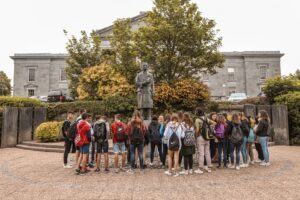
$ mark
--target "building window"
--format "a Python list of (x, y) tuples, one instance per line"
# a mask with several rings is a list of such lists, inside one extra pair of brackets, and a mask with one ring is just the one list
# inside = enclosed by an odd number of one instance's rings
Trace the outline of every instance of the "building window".
[(35, 68), (29, 68), (28, 71), (28, 81), (31, 82), (35, 81), (35, 77), (36, 79), (35, 74), (35, 70), (36, 72)]
[(228, 88), (229, 94), (229, 96), (234, 93), (236, 93), (236, 87), (230, 87)]
[(60, 81), (66, 81), (67, 80), (66, 75), (65, 69), (63, 67), (60, 71)]
[(235, 69), (233, 68), (228, 68), (228, 81), (230, 82), (234, 82), (235, 80), (235, 76), (234, 75)]
[(28, 97), (35, 96), (35, 90), (33, 89), (28, 89)]
[(264, 79), (263, 80), (267, 78), (267, 66), (265, 65), (261, 65), (260, 67), (259, 65), (260, 75), (260, 79)]

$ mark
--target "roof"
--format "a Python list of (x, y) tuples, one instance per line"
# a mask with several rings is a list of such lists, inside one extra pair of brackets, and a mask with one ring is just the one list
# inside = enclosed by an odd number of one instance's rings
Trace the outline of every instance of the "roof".
[(51, 53), (16, 53), (12, 56), (10, 56), (10, 58), (15, 59), (66, 59), (68, 56), (68, 54), (64, 53), (59, 53), (55, 54)]
[[(131, 18), (131, 22), (139, 21), (140, 20), (145, 18), (147, 14), (147, 12), (140, 12), (140, 14)], [(113, 27), (113, 25), (109, 26), (95, 31), (100, 35), (101, 35), (111, 31)]]

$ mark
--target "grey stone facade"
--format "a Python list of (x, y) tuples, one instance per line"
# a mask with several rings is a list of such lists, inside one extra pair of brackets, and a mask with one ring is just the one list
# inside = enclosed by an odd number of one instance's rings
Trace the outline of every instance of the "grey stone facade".
[[(256, 96), (261, 92), (261, 88), (266, 78), (281, 75), (280, 60), (283, 55), (278, 51), (246, 51), (244, 52), (223, 52), (226, 60), (224, 64), (224, 68), (217, 70), (217, 74), (211, 75), (201, 74), (200, 79), (210, 87), (212, 97), (219, 99), (226, 97), (235, 92), (245, 93), (250, 97)], [(34, 96), (48, 95), (49, 91), (60, 89), (67, 90), (67, 81), (61, 78), (62, 76), (63, 70), (66, 65), (65, 61), (68, 55), (66, 54), (16, 54), (10, 57), (14, 60), (14, 87), (13, 92), (15, 96), (31, 96), (34, 90)], [(96, 31), (101, 36), (102, 48), (110, 48), (110, 44), (106, 37), (112, 34), (112, 26), (110, 26)], [(143, 12), (131, 19), (131, 26), (132, 30), (136, 30), (140, 27), (145, 25), (144, 19), (147, 13)], [(34, 81), (30, 80), (29, 70), (31, 73), (35, 72)]]

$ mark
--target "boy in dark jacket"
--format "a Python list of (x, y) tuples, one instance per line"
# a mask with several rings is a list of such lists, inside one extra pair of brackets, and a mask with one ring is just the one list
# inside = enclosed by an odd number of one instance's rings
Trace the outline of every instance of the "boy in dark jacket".
[(72, 165), (67, 163), (68, 161), (68, 155), (70, 152), (72, 147), (72, 153), (76, 153), (74, 152), (76, 151), (74, 142), (69, 136), (69, 131), (71, 124), (72, 119), (73, 121), (74, 113), (72, 112), (68, 112), (67, 114), (67, 118), (64, 122), (62, 128), (62, 133), (64, 140), (65, 144), (64, 145), (64, 153), (63, 160), (64, 164), (63, 167), (66, 168), (72, 168)]
[(149, 126), (148, 129), (150, 137), (151, 150), (150, 161), (150, 166), (153, 166), (153, 161), (154, 157), (155, 147), (157, 147), (159, 153), (160, 161), (161, 166), (162, 164), (162, 137), (160, 134), (160, 124), (159, 124), (157, 116), (153, 116), (152, 119), (152, 121)]

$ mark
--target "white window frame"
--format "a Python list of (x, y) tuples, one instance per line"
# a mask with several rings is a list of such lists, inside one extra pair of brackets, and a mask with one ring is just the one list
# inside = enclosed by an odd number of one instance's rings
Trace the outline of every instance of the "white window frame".
[[(266, 80), (268, 77), (268, 71), (269, 65), (267, 64), (258, 64), (259, 75), (259, 79), (262, 80)], [(263, 78), (262, 73), (262, 68), (264, 68), (265, 72), (265, 76)]]
[[(28, 67), (27, 72), (28, 77), (27, 75), (28, 79), (27, 78), (28, 82), (36, 82), (36, 79), (37, 75), (36, 77), (37, 69), (36, 71), (37, 67)], [(30, 70), (34, 70), (34, 80), (30, 80)]]
[[(36, 96), (36, 89), (34, 88), (27, 88), (27, 95), (28, 97), (35, 96)], [(33, 90), (34, 91), (34, 95), (29, 96), (31, 95), (29, 95), (29, 90)]]
[(67, 78), (67, 76), (65, 72), (65, 77), (66, 79), (64, 80), (62, 80), (62, 74), (65, 69), (66, 68), (60, 68), (60, 77), (59, 78), (60, 82), (67, 82)]
[[(227, 70), (227, 81), (230, 82), (235, 82), (235, 68), (231, 67), (228, 67)], [(228, 77), (232, 76), (233, 78), (232, 79)]]

